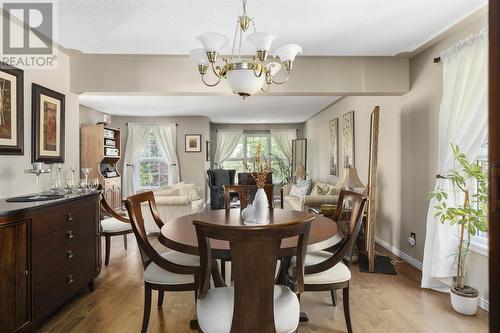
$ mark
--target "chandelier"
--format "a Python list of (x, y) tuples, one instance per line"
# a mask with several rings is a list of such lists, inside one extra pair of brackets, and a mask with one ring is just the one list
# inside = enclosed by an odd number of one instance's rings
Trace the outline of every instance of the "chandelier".
[[(206, 86), (213, 87), (218, 85), (224, 78), (233, 92), (245, 98), (260, 91), (268, 92), (272, 84), (282, 84), (286, 82), (290, 75), (296, 55), (303, 52), (301, 46), (294, 44), (289, 44), (276, 49), (270, 61), (267, 59), (275, 36), (269, 34), (256, 31), (254, 19), (249, 17), (246, 13), (246, 0), (243, 0), (243, 14), (237, 17), (236, 27), (230, 57), (222, 57), (222, 64), (216, 64), (218, 57), (230, 41), (220, 33), (211, 32), (195, 37), (204, 47), (191, 50), (190, 56), (197, 64), (202, 81)], [(246, 41), (254, 47), (256, 54), (250, 59), (245, 59), (241, 54), (241, 47), (245, 32), (252, 26), (254, 32), (246, 36)], [(205, 79), (209, 66), (215, 78), (214, 82), (210, 83)], [(275, 75), (283, 68), (286, 72), (286, 76), (280, 81), (275, 80)]]

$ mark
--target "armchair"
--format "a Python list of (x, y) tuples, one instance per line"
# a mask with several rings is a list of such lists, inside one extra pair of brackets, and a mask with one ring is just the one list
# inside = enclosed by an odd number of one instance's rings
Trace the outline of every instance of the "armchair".
[(225, 204), (224, 195), (224, 185), (234, 185), (235, 180), (236, 170), (216, 169), (207, 170), (208, 179), (208, 183), (210, 191), (210, 197), (211, 209), (215, 210), (218, 209), (223, 209)]

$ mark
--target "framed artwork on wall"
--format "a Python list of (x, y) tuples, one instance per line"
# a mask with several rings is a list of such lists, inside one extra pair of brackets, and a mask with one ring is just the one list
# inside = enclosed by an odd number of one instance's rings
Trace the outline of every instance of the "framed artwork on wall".
[(343, 128), (343, 132), (342, 136), (343, 141), (344, 163), (344, 167), (355, 167), (355, 139), (354, 116), (354, 111), (352, 111), (347, 113), (342, 116)]
[(185, 152), (201, 152), (201, 145), (202, 139), (201, 134), (186, 134), (185, 137)]
[(0, 155), (24, 155), (24, 123), (23, 119), (24, 111), (23, 97), (24, 93), (24, 75), (23, 70), (13, 67), (0, 61)]
[(339, 153), (338, 148), (339, 150), (338, 141), (338, 117), (329, 122), (329, 129), (330, 133), (329, 142), (330, 166), (330, 175), (339, 176), (339, 162), (338, 157)]
[(211, 152), (210, 147), (210, 141), (208, 140), (206, 140), (206, 161), (211, 161), (211, 155), (210, 157)]
[(60, 163), (64, 163), (65, 143), (65, 95), (34, 83), (32, 85), (32, 162)]

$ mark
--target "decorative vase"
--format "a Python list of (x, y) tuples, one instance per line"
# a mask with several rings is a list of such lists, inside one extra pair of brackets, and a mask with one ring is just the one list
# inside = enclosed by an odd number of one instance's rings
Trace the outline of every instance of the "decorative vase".
[(250, 203), (248, 206), (241, 211), (241, 215), (243, 219), (246, 223), (254, 223), (255, 221), (255, 214), (254, 209)]
[(254, 210), (255, 218), (255, 223), (260, 224), (266, 224), (268, 221), (268, 212), (269, 214), (268, 200), (267, 196), (263, 188), (259, 188), (256, 193), (252, 206)]
[(464, 295), (457, 291), (452, 287), (450, 293), (451, 301), (453, 309), (460, 314), (467, 315), (471, 316), (476, 314), (478, 306), (478, 294), (468, 295)]

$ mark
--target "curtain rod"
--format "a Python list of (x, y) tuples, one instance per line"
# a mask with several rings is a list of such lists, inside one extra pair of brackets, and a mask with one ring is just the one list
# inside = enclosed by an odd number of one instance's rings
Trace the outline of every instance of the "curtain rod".
[[(257, 131), (255, 132), (262, 131), (270, 131), (270, 129), (258, 130), (258, 129), (256, 130), (243, 130), (246, 131)], [(299, 131), (299, 128), (295, 128), (296, 131)], [(217, 132), (220, 130), (215, 130), (215, 132)], [(293, 129), (292, 127), (291, 129)]]
[[(144, 125), (155, 125), (157, 124), (152, 124), (144, 123)], [(126, 122), (125, 125), (128, 126), (129, 124), (129, 122)], [(175, 126), (179, 126), (177, 125), (179, 124), (175, 123), (174, 122)], [(140, 122), (139, 124), (141, 124)]]

